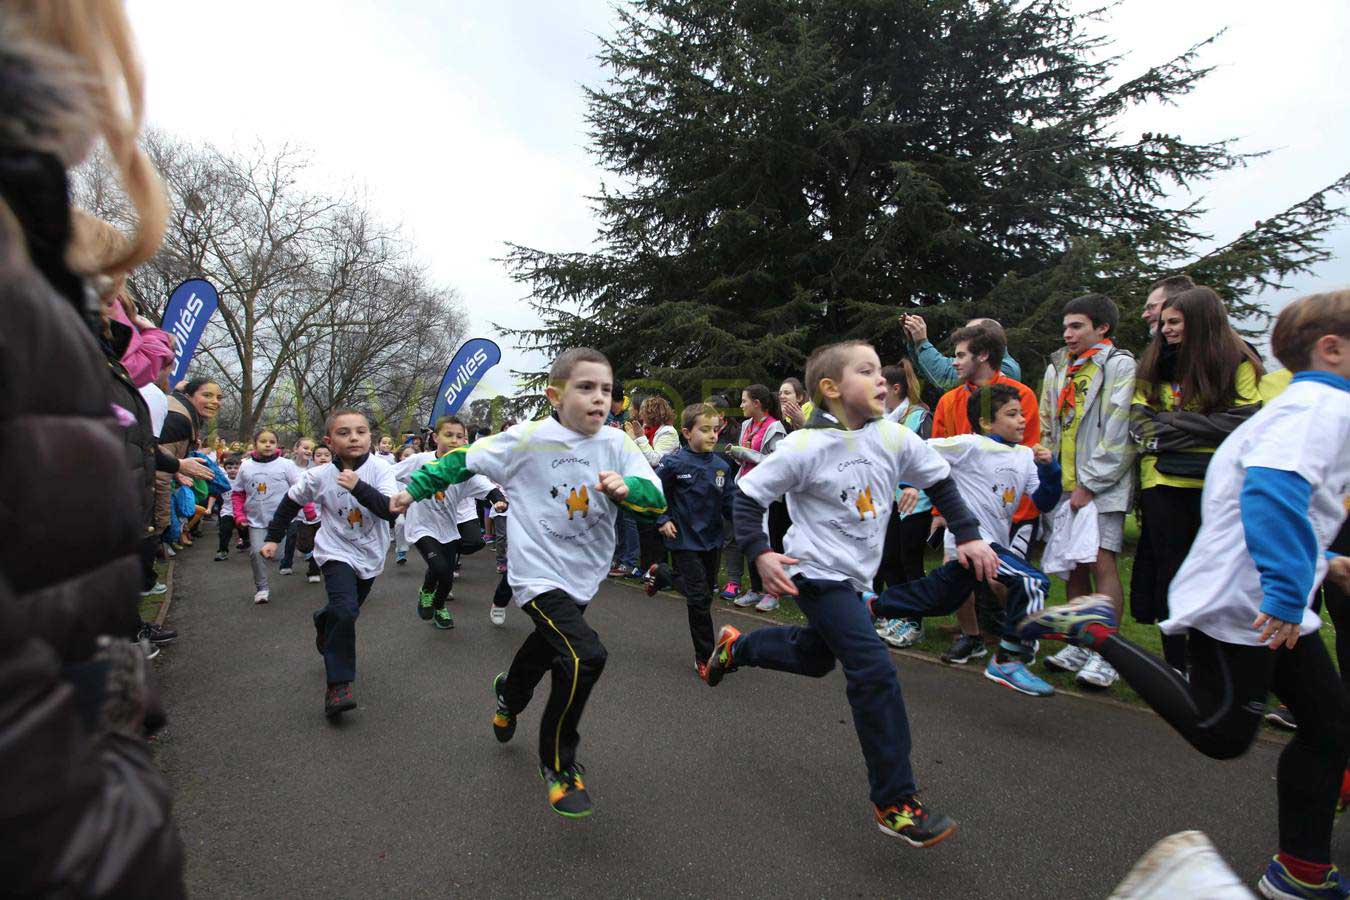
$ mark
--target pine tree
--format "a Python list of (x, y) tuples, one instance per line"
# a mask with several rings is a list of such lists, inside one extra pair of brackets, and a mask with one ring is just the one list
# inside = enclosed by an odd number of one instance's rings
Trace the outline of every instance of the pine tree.
[(872, 340), (887, 360), (904, 351), (899, 313), (921, 309), (936, 336), (976, 314), (1003, 321), (1019, 358), (1031, 372), (1060, 342), (1059, 309), (1069, 297), (1096, 290), (1114, 297), (1132, 321), (1154, 279), (1183, 270), (1222, 291), (1237, 317), (1259, 314), (1253, 293), (1326, 258), (1320, 238), (1345, 215), (1331, 200), (1350, 185), (1350, 175), (1208, 254), (1196, 252), (1214, 239), (1200, 230), (1201, 205), (1170, 206), (1169, 193), (1198, 190), (1210, 177), (1251, 161), (1228, 141), (1192, 143), (1170, 134), (1120, 135), (1114, 123), (1133, 105), (1185, 96), (1208, 72), (1199, 59), (1207, 41), (1130, 79), (1119, 79), (1120, 61), (1064, 1), (974, 2), (967, 0), (636, 0), (618, 11), (621, 27), (599, 56), (611, 75), (603, 88), (586, 90), (594, 152), (616, 181), (592, 199), (601, 225), (599, 251), (551, 252), (510, 244), (506, 262), (515, 280), (527, 285), (541, 325), (512, 333), (526, 346), (552, 353), (580, 344), (606, 351), (620, 376), (665, 382), (691, 402), (722, 386), (799, 374), (807, 352), (823, 342), (857, 336)]

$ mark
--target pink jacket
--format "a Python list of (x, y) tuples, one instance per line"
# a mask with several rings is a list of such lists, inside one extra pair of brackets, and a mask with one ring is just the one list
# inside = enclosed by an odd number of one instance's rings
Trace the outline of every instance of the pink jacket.
[(174, 357), (174, 351), (171, 336), (161, 329), (153, 328), (140, 331), (129, 320), (122, 305), (119, 301), (112, 306), (112, 318), (131, 329), (132, 335), (121, 361), (132, 381), (139, 388), (153, 382)]

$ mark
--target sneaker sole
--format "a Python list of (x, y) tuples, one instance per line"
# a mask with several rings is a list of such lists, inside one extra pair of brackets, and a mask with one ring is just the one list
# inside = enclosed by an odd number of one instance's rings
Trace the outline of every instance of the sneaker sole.
[(920, 849), (930, 848), (940, 843), (955, 834), (957, 827), (955, 823), (939, 834), (923, 842), (916, 841), (898, 832), (894, 831), (878, 821), (876, 826), (883, 834), (901, 841), (912, 847)]
[(358, 704), (353, 700), (342, 703), (334, 707), (325, 709), (325, 716), (330, 719), (334, 718), (346, 712), (356, 709)]
[(941, 661), (947, 664), (956, 665), (963, 665), (973, 659), (978, 659), (987, 657), (989, 650), (985, 649), (978, 652), (974, 652), (964, 657), (956, 658), (940, 657)]
[(1270, 900), (1299, 900), (1299, 895), (1289, 893), (1279, 888), (1270, 882), (1265, 874), (1257, 883), (1257, 889), (1261, 896)]
[(1042, 693), (1029, 690), (1021, 687), (1010, 680), (998, 675), (992, 673), (986, 669), (983, 675), (989, 680), (1021, 694), (1034, 697), (1046, 697), (1053, 696), (1053, 689), (1048, 693)]
[(456, 627), (453, 621), (451, 621), (447, 624), (443, 624), (439, 621), (437, 621), (434, 623), (437, 630), (452, 630)]

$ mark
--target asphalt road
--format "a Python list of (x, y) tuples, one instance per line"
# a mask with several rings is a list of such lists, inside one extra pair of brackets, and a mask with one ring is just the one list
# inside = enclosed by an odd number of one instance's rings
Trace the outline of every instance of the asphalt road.
[[(956, 837), (928, 851), (912, 850), (875, 830), (841, 674), (815, 680), (743, 668), (712, 690), (696, 678), (682, 603), (615, 583), (604, 585), (589, 616), (609, 649), (609, 663), (583, 718), (580, 756), (597, 810), (588, 820), (569, 821), (550, 812), (536, 770), (536, 728), (545, 685), (508, 746), (492, 739), (490, 682), (527, 633), (528, 620), (513, 607), (503, 628), (487, 620), (493, 575), (489, 551), (468, 559), (456, 590), (456, 630), (439, 632), (413, 612), (422, 561), (385, 568), (359, 620), (358, 708), (334, 726), (322, 716), (323, 666), (313, 647), (311, 613), (323, 603), (323, 586), (273, 574), (272, 604), (256, 607), (245, 554), (213, 563), (212, 536), (179, 557), (170, 622), (182, 635), (159, 659), (169, 726), (159, 739), (160, 759), (176, 788), (176, 814), (188, 851), (188, 882), (194, 897), (408, 897), (545, 895), (575, 897), (1104, 897), (1149, 845), (1178, 829), (1204, 829), (1240, 874), (1254, 883), (1275, 845), (1275, 743), (1261, 742), (1237, 762), (1216, 763), (1194, 752), (1152, 715), (1066, 696), (1023, 698), (967, 671), (896, 657), (915, 736), (914, 761), (924, 799), (959, 821)], [(754, 616), (720, 610), (719, 621), (755, 628)], [(1341, 863), (1350, 861), (1343, 832), (1334, 844)]]

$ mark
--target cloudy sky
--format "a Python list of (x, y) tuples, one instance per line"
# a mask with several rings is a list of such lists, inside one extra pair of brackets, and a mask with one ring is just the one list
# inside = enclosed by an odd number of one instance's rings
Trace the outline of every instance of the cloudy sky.
[[(400, 224), (438, 280), (461, 291), (476, 335), (498, 339), (505, 362), (483, 385), (489, 390), (510, 391), (507, 368), (536, 368), (541, 361), (512, 347), (492, 327), (530, 325), (532, 313), (498, 261), (507, 241), (554, 250), (587, 249), (596, 230), (585, 196), (596, 192), (603, 175), (587, 153), (582, 85), (599, 85), (605, 76), (595, 61), (599, 35), (612, 34), (615, 19), (608, 0), (509, 2), (234, 0), (226, 5), (130, 0), (129, 7), (147, 71), (150, 123), (179, 137), (238, 148), (289, 141), (310, 148), (319, 181), (332, 189), (364, 190), (383, 219)], [(1165, 130), (1195, 142), (1237, 136), (1244, 150), (1269, 150), (1271, 154), (1207, 187), (1208, 226), (1220, 242), (1330, 183), (1350, 167), (1350, 57), (1340, 44), (1350, 32), (1350, 4), (1340, 0), (1194, 0), (1126, 0), (1100, 28), (1126, 57), (1123, 75), (1168, 58), (1222, 27), (1228, 31), (1203, 57), (1218, 70), (1179, 106), (1139, 109), (1121, 123), (1124, 134)], [(1350, 284), (1350, 228), (1341, 228), (1331, 240), (1337, 258), (1268, 300), (1273, 308), (1313, 289)]]

